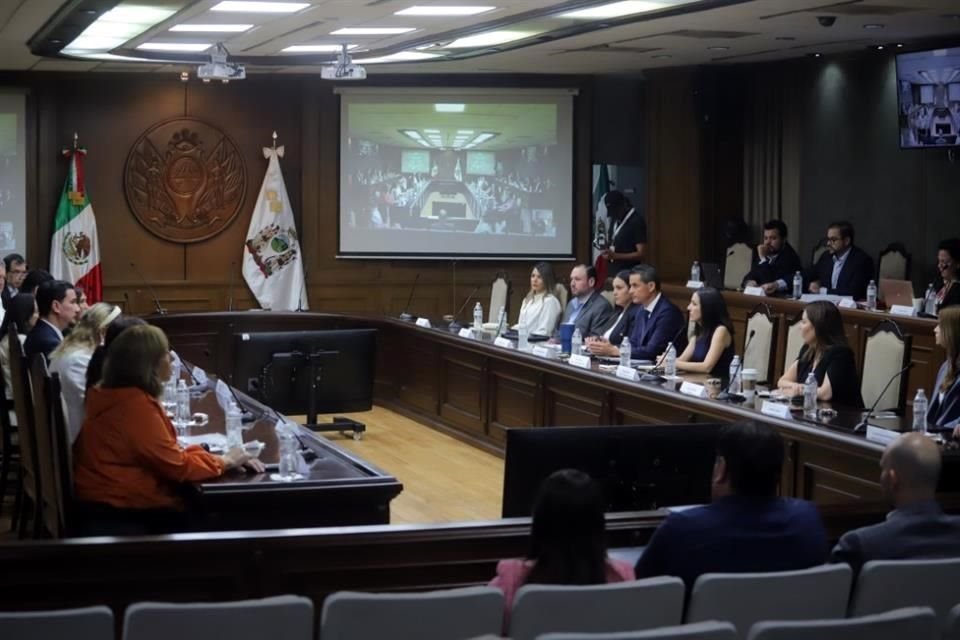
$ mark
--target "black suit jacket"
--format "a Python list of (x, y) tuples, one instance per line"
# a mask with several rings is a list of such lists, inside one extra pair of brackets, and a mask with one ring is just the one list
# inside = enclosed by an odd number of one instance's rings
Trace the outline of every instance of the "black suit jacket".
[(650, 317), (644, 319), (645, 308), (641, 305), (635, 305), (633, 324), (630, 334), (631, 350), (631, 358), (636, 359), (655, 360), (666, 348), (669, 342), (679, 335), (676, 339), (675, 347), (679, 355), (686, 346), (686, 335), (681, 329), (686, 325), (682, 312), (662, 294)]
[(752, 267), (743, 280), (743, 284), (751, 280), (761, 285), (782, 280), (786, 283), (786, 291), (791, 292), (793, 277), (797, 271), (802, 271), (802, 263), (796, 252), (789, 243), (785, 243), (780, 253), (765, 262), (761, 264), (756, 248), (754, 248), (752, 260)]
[(960, 283), (952, 282), (946, 292), (942, 301), (937, 306), (938, 313), (942, 309), (951, 306), (960, 305)]
[(616, 346), (620, 345), (624, 336), (629, 336), (631, 332), (635, 314), (636, 307), (632, 306), (623, 313), (621, 308), (615, 307), (606, 324), (600, 330), (601, 336), (610, 330), (609, 341), (612, 345)]
[(14, 297), (15, 291), (10, 288), (11, 287), (4, 286), (2, 292), (0, 295), (0, 300), (2, 303), (4, 309), (8, 309), (10, 301)]
[(61, 339), (53, 328), (42, 320), (38, 320), (34, 327), (27, 336), (24, 345), (24, 351), (27, 358), (30, 359), (36, 354), (41, 354), (47, 357), (60, 344)]
[[(614, 237), (612, 244), (616, 253), (631, 253), (636, 251), (636, 244), (645, 244), (647, 240), (647, 229), (645, 221), (638, 210), (634, 212)], [(632, 260), (630, 261), (615, 261), (610, 263), (608, 271), (609, 276), (615, 276), (619, 271), (630, 269), (644, 260)]]
[(814, 266), (811, 280), (820, 282), (820, 286), (828, 288), (830, 294), (845, 296), (852, 296), (858, 300), (866, 299), (866, 290), (870, 280), (875, 278), (874, 265), (871, 257), (856, 246), (851, 246), (850, 251), (839, 275), (836, 289), (832, 286), (833, 256), (829, 251), (825, 252)]

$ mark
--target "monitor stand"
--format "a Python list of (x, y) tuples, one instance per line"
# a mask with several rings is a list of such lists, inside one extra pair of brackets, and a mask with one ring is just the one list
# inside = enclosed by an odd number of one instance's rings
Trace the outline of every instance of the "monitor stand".
[(364, 423), (342, 416), (334, 416), (332, 423), (317, 423), (316, 400), (321, 381), (322, 370), (317, 361), (321, 358), (339, 354), (339, 351), (324, 350), (306, 353), (302, 352), (294, 352), (294, 355), (307, 362), (309, 366), (310, 382), (306, 420), (302, 426), (315, 432), (338, 432), (345, 435), (345, 432), (350, 431), (354, 440), (361, 440), (366, 428)]

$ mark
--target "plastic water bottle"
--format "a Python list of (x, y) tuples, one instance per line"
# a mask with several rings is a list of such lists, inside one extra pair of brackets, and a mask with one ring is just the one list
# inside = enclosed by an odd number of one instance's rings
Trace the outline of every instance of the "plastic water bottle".
[(504, 306), (501, 306), (498, 313), (498, 335), (502, 334), (502, 333), (507, 327), (507, 321), (506, 312)]
[(792, 285), (793, 293), (793, 298), (799, 300), (802, 296), (802, 290), (803, 280), (801, 272), (797, 271), (794, 276)]
[(176, 390), (176, 405), (174, 423), (179, 433), (185, 433), (187, 427), (192, 421), (192, 417), (190, 405), (190, 394), (185, 380), (180, 379), (177, 383)]
[(913, 417), (912, 430), (916, 432), (926, 432), (927, 426), (928, 401), (922, 388), (919, 388), (915, 396), (913, 403)]
[(665, 375), (668, 377), (675, 377), (677, 373), (676, 364), (677, 353), (675, 347), (671, 341), (667, 347), (664, 366), (665, 368)]
[(242, 414), (239, 408), (235, 402), (231, 401), (226, 412), (225, 426), (228, 450), (237, 447), (243, 447), (242, 428)]
[(297, 441), (291, 427), (285, 424), (278, 424), (276, 430), (279, 446), (279, 459), (277, 479), (285, 481), (295, 480), (302, 477), (298, 472)]
[(690, 277), (691, 282), (701, 282), (701, 267), (699, 261), (694, 261), (691, 268)]
[(528, 340), (528, 330), (526, 326), (521, 323), (518, 327), (518, 344), (517, 348), (521, 351), (525, 351), (529, 349)]
[(932, 283), (928, 285), (924, 298), (923, 313), (929, 316), (936, 316), (936, 292), (933, 284)]
[(631, 367), (631, 354), (632, 348), (628, 337), (624, 336), (619, 348), (620, 357), (619, 366)]
[(582, 351), (582, 345), (583, 341), (581, 332), (580, 332), (579, 328), (575, 328), (574, 332), (571, 339), (571, 355), (580, 355)]
[(739, 356), (735, 355), (730, 365), (729, 372), (729, 393), (736, 394), (740, 394), (740, 381), (741, 361)]
[(483, 318), (483, 309), (481, 304), (478, 301), (475, 305), (473, 312), (473, 326), (474, 330), (478, 331), (482, 330)]
[(871, 280), (868, 285), (867, 289), (866, 298), (866, 303), (867, 309), (872, 310), (876, 310), (877, 306), (877, 286), (874, 280)]
[(817, 408), (817, 390), (818, 386), (813, 370), (808, 375), (804, 384), (803, 401), (803, 412), (808, 417), (815, 417)]

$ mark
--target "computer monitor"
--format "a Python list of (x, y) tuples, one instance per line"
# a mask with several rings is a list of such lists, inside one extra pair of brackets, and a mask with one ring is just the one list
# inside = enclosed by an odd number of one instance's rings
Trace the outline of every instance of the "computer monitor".
[(530, 516), (540, 484), (554, 471), (573, 467), (589, 474), (603, 487), (607, 511), (649, 510), (672, 505), (702, 504), (709, 502), (712, 470), (720, 424), (691, 424), (687, 425), (654, 425), (521, 428), (508, 430), (505, 460), (502, 517)]
[(307, 414), (311, 382), (310, 363), (304, 355), (327, 351), (337, 352), (330, 355), (317, 355), (316, 360), (320, 381), (315, 400), (317, 413), (355, 412), (371, 410), (376, 356), (376, 329), (353, 329), (286, 332), (255, 332), (235, 334), (233, 344), (236, 354), (231, 381), (232, 385), (258, 400), (285, 414)]

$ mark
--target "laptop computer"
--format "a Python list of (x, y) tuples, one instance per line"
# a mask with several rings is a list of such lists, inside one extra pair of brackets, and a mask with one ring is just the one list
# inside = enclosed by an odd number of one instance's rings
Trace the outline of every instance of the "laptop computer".
[(913, 285), (911, 281), (881, 278), (879, 281), (878, 292), (879, 298), (883, 300), (888, 308), (897, 305), (912, 307), (914, 295)]

